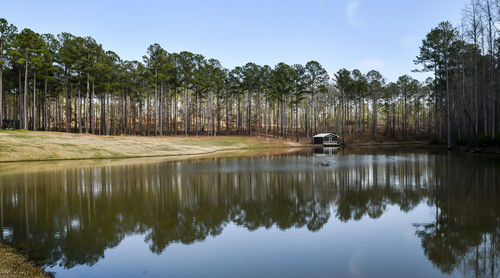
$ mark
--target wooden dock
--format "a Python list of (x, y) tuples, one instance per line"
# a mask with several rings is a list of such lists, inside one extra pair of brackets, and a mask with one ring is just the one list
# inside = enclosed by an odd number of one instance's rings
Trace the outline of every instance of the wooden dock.
[(339, 142), (337, 141), (333, 141), (335, 142), (324, 142), (323, 145), (325, 148), (332, 148), (339, 147), (341, 146)]

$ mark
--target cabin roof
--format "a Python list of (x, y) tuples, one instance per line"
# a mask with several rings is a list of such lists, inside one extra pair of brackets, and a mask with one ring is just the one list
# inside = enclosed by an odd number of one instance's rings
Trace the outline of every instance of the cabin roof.
[(320, 133), (322, 134), (318, 134), (312, 137), (315, 138), (323, 138), (329, 136), (339, 137), (338, 136), (338, 135), (331, 133)]

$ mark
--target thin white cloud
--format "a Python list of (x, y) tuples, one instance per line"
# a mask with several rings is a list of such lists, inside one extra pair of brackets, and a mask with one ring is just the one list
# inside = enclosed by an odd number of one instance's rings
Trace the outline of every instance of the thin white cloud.
[(384, 67), (386, 63), (385, 61), (377, 59), (370, 59), (368, 60), (364, 60), (359, 62), (359, 65), (362, 66), (372, 69), (379, 69)]
[(358, 24), (358, 18), (357, 11), (359, 7), (359, 0), (349, 0), (347, 6), (346, 13), (346, 17), (349, 23), (353, 26), (357, 26)]
[(415, 36), (411, 36), (410, 35), (403, 37), (401, 41), (401, 45), (405, 47), (410, 48), (417, 46), (417, 40)]

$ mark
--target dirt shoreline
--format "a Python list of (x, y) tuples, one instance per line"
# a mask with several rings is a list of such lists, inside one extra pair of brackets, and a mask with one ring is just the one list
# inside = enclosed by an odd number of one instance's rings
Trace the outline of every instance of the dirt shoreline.
[(17, 253), (15, 250), (0, 243), (0, 277), (9, 278), (47, 278), (51, 277), (49, 274), (45, 273), (43, 269), (31, 263), (23, 256)]

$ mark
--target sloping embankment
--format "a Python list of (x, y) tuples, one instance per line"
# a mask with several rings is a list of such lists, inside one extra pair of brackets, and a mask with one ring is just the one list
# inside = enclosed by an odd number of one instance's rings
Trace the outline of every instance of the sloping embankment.
[(0, 131), (0, 162), (31, 161), (86, 159), (103, 159), (172, 156), (195, 155), (208, 154), (223, 151), (252, 149), (259, 150), (274, 148), (296, 147), (301, 145), (280, 140), (238, 136), (202, 137), (153, 137), (131, 136), (103, 136), (50, 132), (16, 131)]

